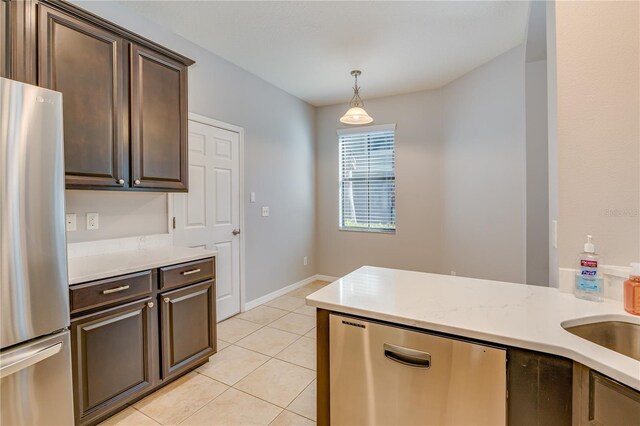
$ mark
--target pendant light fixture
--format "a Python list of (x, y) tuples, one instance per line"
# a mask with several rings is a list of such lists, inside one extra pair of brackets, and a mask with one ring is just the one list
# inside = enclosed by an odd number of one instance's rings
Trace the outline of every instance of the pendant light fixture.
[(351, 74), (355, 79), (354, 94), (349, 104), (350, 108), (340, 119), (340, 122), (351, 125), (358, 125), (371, 123), (373, 120), (364, 109), (364, 104), (359, 95), (358, 78), (361, 74), (361, 71), (357, 70), (352, 70)]

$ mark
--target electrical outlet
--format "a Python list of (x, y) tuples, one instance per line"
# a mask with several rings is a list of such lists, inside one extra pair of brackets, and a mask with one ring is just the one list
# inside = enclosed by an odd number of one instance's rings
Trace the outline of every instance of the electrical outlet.
[(97, 213), (87, 213), (86, 216), (86, 226), (87, 230), (95, 230), (99, 229), (99, 214)]
[(262, 217), (268, 217), (269, 215), (269, 207), (267, 206), (263, 206), (262, 209)]
[(75, 212), (70, 214), (66, 214), (66, 231), (76, 231), (77, 229), (77, 220)]
[(303, 256), (303, 266), (308, 266), (308, 259), (306, 255), (304, 258)]

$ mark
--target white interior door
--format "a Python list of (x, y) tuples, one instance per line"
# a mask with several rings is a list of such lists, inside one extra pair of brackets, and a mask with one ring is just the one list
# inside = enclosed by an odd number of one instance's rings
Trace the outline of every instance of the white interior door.
[(173, 207), (175, 220), (174, 243), (179, 246), (200, 247), (217, 250), (216, 265), (217, 313), (218, 321), (239, 313), (241, 308), (240, 285), (240, 238), (238, 234), (240, 222), (240, 186), (239, 137), (238, 133), (190, 120), (188, 140), (189, 184), (189, 192), (185, 194), (174, 194)]

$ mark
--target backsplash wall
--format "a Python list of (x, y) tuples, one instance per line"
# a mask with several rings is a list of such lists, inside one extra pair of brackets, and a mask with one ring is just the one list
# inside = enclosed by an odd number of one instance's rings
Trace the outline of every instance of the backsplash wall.
[[(73, 243), (127, 237), (143, 235), (162, 234), (168, 232), (167, 193), (141, 192), (92, 191), (84, 190), (67, 190), (65, 195), (66, 213), (75, 213), (77, 221), (77, 230), (67, 232), (67, 243)], [(90, 231), (86, 229), (86, 213), (99, 213), (99, 229)]]

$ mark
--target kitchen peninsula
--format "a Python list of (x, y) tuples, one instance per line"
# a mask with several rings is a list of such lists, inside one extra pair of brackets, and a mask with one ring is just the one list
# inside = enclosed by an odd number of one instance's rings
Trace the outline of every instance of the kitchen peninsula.
[[(629, 324), (637, 332), (640, 319), (625, 313), (620, 302), (608, 300), (598, 303), (581, 300), (552, 288), (364, 266), (307, 297), (307, 304), (318, 308), (318, 423), (325, 424), (334, 419), (334, 390), (329, 388), (336, 378), (329, 375), (335, 366), (331, 364), (335, 323), (330, 318), (338, 316), (344, 319), (341, 323), (351, 325), (350, 329), (363, 331), (382, 325), (424, 334), (428, 333), (448, 340), (469, 342), (485, 348), (501, 348), (507, 352), (506, 391), (502, 396), (506, 401), (505, 423), (512, 423), (518, 419), (531, 418), (533, 423), (564, 424), (583, 417), (583, 424), (595, 419), (611, 425), (610, 417), (640, 413), (640, 360), (617, 352), (573, 334), (565, 329), (578, 325), (608, 321)], [(393, 368), (398, 365), (420, 368), (420, 358), (431, 357), (422, 368), (434, 370), (439, 361), (429, 350), (394, 354), (387, 349), (388, 344), (394, 343), (404, 350), (402, 343), (385, 341), (385, 348), (371, 347), (359, 364), (367, 365), (379, 350), (379, 356), (398, 362), (385, 362)], [(607, 399), (607, 404), (600, 404), (599, 396), (613, 398), (614, 393), (619, 399)], [(524, 380), (530, 383), (535, 375), (535, 385), (525, 386)], [(369, 344), (374, 339), (368, 335), (365, 339)]]

